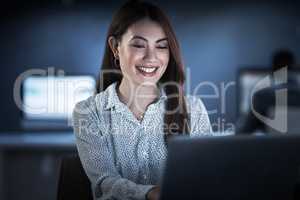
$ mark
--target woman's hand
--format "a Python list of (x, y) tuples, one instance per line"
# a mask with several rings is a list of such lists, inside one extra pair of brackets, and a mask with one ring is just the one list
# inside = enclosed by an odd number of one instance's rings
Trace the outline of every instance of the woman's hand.
[(146, 198), (148, 200), (157, 200), (159, 199), (160, 191), (160, 187), (156, 186), (153, 188), (147, 193)]

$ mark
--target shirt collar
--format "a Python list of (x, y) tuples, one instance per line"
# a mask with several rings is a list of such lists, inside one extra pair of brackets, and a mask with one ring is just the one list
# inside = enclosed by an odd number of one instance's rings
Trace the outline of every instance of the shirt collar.
[[(118, 83), (116, 81), (106, 88), (105, 92), (107, 96), (107, 104), (105, 108), (106, 109), (111, 109), (113, 107), (117, 108), (121, 108), (122, 106), (122, 102), (120, 101), (116, 91)], [(159, 84), (160, 97), (159, 98), (157, 102), (163, 101), (167, 99), (167, 96), (165, 91), (161, 85)]]

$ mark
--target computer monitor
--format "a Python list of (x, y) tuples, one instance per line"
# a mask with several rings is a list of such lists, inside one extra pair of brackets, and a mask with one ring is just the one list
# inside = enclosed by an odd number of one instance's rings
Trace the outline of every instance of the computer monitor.
[(242, 69), (238, 72), (237, 83), (238, 91), (237, 89), (238, 107), (238, 111), (239, 115), (244, 115), (248, 113), (250, 109), (251, 96), (251, 92), (256, 84), (257, 83), (265, 77), (271, 74), (271, 71), (267, 69), (254, 69), (249, 68), (247, 69)]
[[(23, 125), (28, 124), (40, 124), (42, 123), (47, 124), (47, 122), (56, 121), (62, 121), (64, 122), (71, 118), (72, 112), (74, 107), (76, 103), (87, 98), (93, 94), (95, 90), (96, 83), (94, 77), (89, 75), (74, 75), (70, 76), (32, 76), (25, 79), (22, 85), (22, 117)], [(40, 123), (34, 123), (38, 121)]]
[[(268, 76), (272, 76), (272, 72), (270, 68), (242, 68), (244, 69), (240, 69), (237, 75), (237, 96), (238, 108), (237, 108), (239, 117), (240, 116), (242, 116), (248, 113), (250, 109), (251, 97), (252, 90), (253, 90), (255, 85), (261, 80)], [(300, 70), (293, 70), (287, 73), (291, 72), (296, 78), (299, 83), (300, 81)]]

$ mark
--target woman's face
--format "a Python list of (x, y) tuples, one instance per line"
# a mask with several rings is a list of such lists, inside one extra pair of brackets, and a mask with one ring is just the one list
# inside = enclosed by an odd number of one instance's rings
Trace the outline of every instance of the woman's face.
[(128, 29), (122, 37), (120, 42), (117, 48), (117, 53), (119, 57), (120, 65), (123, 76), (130, 84), (138, 85), (143, 84), (148, 84), (152, 85), (157, 83), (164, 73), (167, 67), (169, 60), (169, 48), (167, 39), (165, 34), (161, 26), (157, 23), (149, 19), (143, 19), (132, 25)]

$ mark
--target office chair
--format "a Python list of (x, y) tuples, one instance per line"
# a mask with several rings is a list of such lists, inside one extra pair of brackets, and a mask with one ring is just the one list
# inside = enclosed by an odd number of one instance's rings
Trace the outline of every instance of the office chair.
[(91, 184), (86, 174), (85, 173), (80, 160), (77, 154), (71, 156), (63, 157), (61, 162), (59, 179), (58, 184), (57, 200), (81, 199), (89, 200), (93, 200), (91, 188)]

